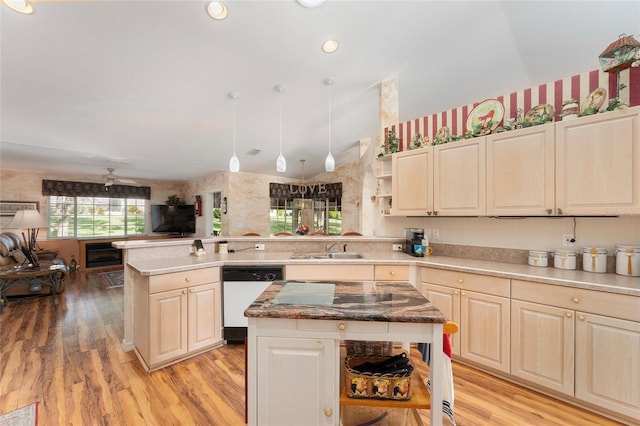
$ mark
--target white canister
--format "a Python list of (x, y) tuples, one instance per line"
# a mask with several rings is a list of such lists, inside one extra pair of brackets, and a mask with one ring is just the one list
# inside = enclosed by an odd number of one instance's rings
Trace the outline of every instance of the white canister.
[(560, 269), (565, 269), (576, 270), (576, 255), (575, 250), (561, 249), (556, 249), (554, 252), (554, 267)]
[(531, 266), (544, 267), (548, 267), (548, 253), (545, 251), (538, 251), (530, 250), (528, 256), (528, 264)]
[(607, 264), (607, 250), (603, 248), (587, 247), (582, 249), (583, 259), (583, 270), (587, 272), (605, 273)]
[(635, 277), (640, 276), (640, 246), (616, 246), (616, 273), (620, 275), (631, 276)]
[(227, 241), (219, 241), (218, 246), (218, 253), (224, 254), (228, 253), (228, 246)]

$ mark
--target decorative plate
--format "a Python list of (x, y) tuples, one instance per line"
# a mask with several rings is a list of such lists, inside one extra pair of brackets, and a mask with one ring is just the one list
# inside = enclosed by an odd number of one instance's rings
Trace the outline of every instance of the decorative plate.
[[(529, 123), (545, 121), (552, 121), (555, 114), (555, 110), (553, 106), (549, 104), (541, 104), (532, 108), (526, 113), (524, 117), (524, 121)], [(551, 119), (548, 118), (551, 117)]]
[(467, 118), (467, 130), (471, 130), (478, 126), (482, 128), (488, 127), (487, 124), (491, 121), (490, 129), (493, 130), (497, 127), (504, 117), (504, 107), (502, 103), (496, 99), (487, 99), (476, 106), (469, 114)]
[(602, 88), (597, 88), (586, 97), (581, 106), (580, 113), (584, 112), (588, 109), (596, 108), (598, 111), (603, 106), (605, 102), (607, 97), (607, 93), (606, 89)]

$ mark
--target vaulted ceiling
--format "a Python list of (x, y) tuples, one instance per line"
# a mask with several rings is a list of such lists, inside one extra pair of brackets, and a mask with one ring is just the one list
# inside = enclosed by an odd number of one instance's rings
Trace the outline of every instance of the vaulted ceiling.
[[(25, 169), (99, 177), (115, 166), (116, 175), (134, 179), (187, 180), (227, 169), (233, 150), (233, 102), (226, 94), (237, 91), (236, 145), (241, 171), (274, 175), (279, 142), (279, 106), (282, 99), (282, 146), (288, 162), (287, 177), (301, 177), (300, 159), (305, 159), (306, 178), (322, 172), (331, 134), (332, 151), (338, 166), (356, 158), (359, 139), (374, 138), (379, 130), (378, 87), (381, 81), (398, 75), (400, 122), (598, 68), (598, 54), (622, 33), (640, 34), (640, 1), (328, 1), (316, 8), (306, 8), (294, 1), (227, 1), (229, 17), (217, 22), (206, 13), (207, 2), (201, 1), (33, 1), (35, 13), (26, 16), (0, 6), (1, 55), (0, 166), (6, 169)], [(338, 39), (340, 48), (333, 54), (324, 54), (319, 47), (328, 38)], [(286, 88), (280, 96), (274, 89), (278, 83)], [(330, 87), (322, 83), (328, 76), (336, 82)], [(257, 155), (247, 155), (250, 150), (261, 150)]]

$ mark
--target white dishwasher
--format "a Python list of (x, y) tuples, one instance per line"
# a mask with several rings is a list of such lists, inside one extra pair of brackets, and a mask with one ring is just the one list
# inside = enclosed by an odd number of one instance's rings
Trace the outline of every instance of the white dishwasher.
[(283, 280), (283, 267), (279, 265), (229, 265), (222, 268), (223, 327), (223, 338), (229, 343), (244, 343), (247, 333), (248, 319), (244, 316), (244, 312), (255, 299), (274, 281)]

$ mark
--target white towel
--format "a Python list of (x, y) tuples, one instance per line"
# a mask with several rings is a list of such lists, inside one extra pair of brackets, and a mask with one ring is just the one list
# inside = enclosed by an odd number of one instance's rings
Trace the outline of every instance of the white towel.
[[(443, 366), (445, 380), (442, 387), (442, 411), (449, 419), (452, 425), (456, 425), (454, 417), (454, 386), (451, 359), (452, 353), (450, 335), (444, 333), (443, 338), (443, 352), (447, 355), (444, 359)], [(420, 343), (417, 346), (423, 356), (423, 360), (429, 364), (430, 358), (430, 343)], [(427, 380), (427, 387), (431, 392), (431, 385), (430, 380)]]

